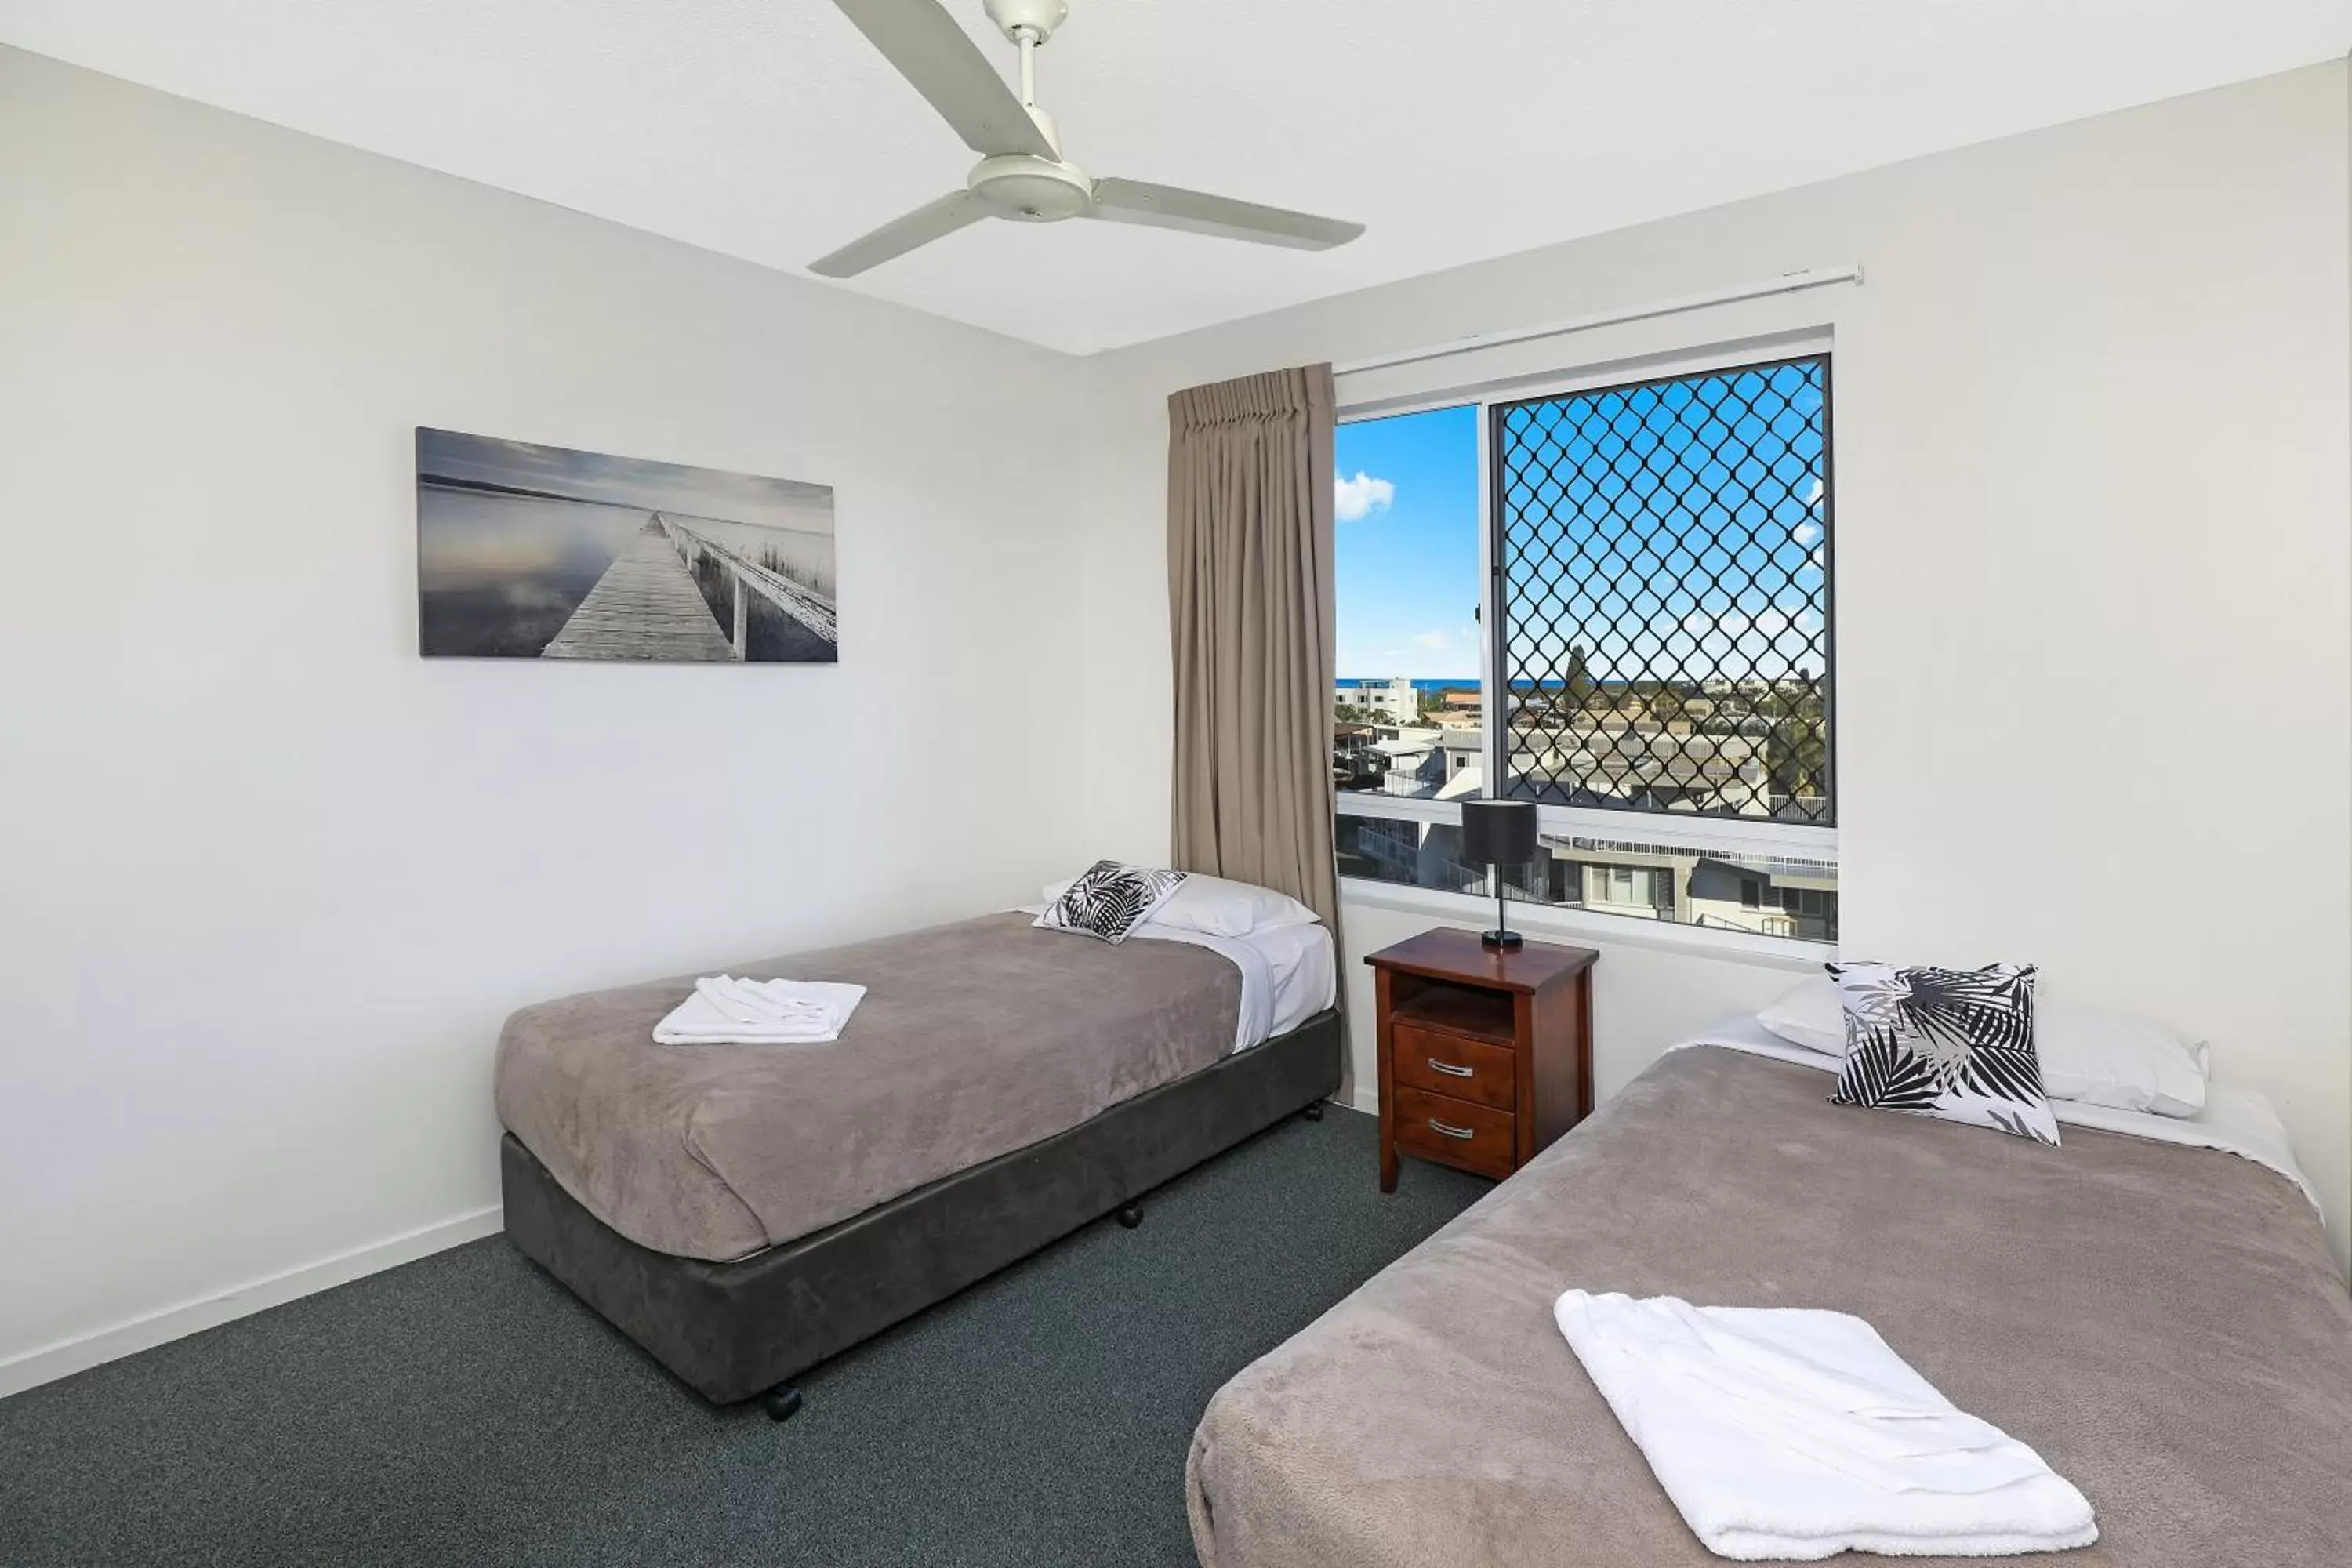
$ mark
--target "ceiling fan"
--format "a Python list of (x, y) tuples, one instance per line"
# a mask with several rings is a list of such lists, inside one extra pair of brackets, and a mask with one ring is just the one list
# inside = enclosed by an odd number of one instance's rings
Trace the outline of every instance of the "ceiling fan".
[(965, 187), (915, 210), (812, 264), (822, 277), (849, 278), (987, 217), (1037, 224), (1079, 217), (1149, 226), (1301, 249), (1326, 249), (1361, 235), (1363, 226), (1154, 184), (1091, 176), (1063, 156), (1056, 122), (1035, 102), (1035, 54), (1067, 16), (1067, 0), (985, 0), (986, 14), (1019, 49), (1021, 89), (1018, 99), (938, 0), (835, 0), (839, 7), (981, 158)]

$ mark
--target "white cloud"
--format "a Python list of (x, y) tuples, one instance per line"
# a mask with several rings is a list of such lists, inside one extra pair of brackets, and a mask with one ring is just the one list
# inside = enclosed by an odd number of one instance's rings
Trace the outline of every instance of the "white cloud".
[(1823, 626), (1819, 613), (1809, 606), (1793, 609), (1769, 605), (1751, 612), (1736, 609), (1685, 616), (1678, 627), (1708, 659), (1734, 661), (1736, 673), (1753, 673), (1768, 679), (1781, 679), (1803, 670), (1818, 673), (1822, 652), (1813, 645)]
[(1742, 637), (1752, 632), (1769, 639), (1800, 627), (1810, 614), (1797, 615), (1777, 608), (1766, 608), (1752, 614), (1733, 610), (1712, 615), (1702, 614), (1686, 616), (1682, 624), (1685, 629), (1702, 636), (1719, 633), (1730, 637)]
[(1410, 635), (1402, 646), (1386, 648), (1380, 653), (1379, 658), (1383, 666), (1420, 663), (1416, 656), (1445, 651), (1454, 646), (1451, 635), (1443, 628)]
[(1387, 510), (1394, 500), (1394, 485), (1389, 480), (1371, 477), (1360, 470), (1354, 478), (1336, 477), (1336, 517), (1342, 521), (1358, 521), (1374, 512)]
[(1800, 524), (1792, 530), (1792, 536), (1800, 546), (1811, 547), (1822, 536), (1822, 528), (1816, 523), (1809, 521)]
[(1822, 479), (1816, 478), (1812, 483), (1807, 500), (1807, 505), (1817, 507), (1821, 505), (1825, 492), (1825, 486)]

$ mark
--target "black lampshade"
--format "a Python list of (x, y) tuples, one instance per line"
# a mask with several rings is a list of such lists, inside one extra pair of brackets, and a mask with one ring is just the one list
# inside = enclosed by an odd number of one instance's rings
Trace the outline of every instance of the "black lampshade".
[(1533, 803), (1481, 799), (1465, 801), (1462, 804), (1463, 860), (1467, 865), (1520, 866), (1534, 858), (1538, 841), (1538, 813)]

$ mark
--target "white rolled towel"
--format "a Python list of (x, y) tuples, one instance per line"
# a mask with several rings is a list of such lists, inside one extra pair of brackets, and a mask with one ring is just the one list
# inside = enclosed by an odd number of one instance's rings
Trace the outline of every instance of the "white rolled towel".
[(1818, 1560), (1849, 1551), (1900, 1555), (2000, 1555), (2080, 1548), (2098, 1539), (2089, 1502), (2028, 1447), (1990, 1424), (1961, 1412), (1893, 1352), (1865, 1321), (1843, 1313), (1798, 1309), (1696, 1308), (1674, 1297), (1643, 1299), (1568, 1290), (1555, 1304), (1556, 1323), (1683, 1517), (1711, 1552), (1737, 1560)]
[(724, 974), (697, 980), (694, 992), (654, 1027), (653, 1038), (661, 1044), (708, 1044), (829, 1043), (835, 1040), (866, 994), (864, 986), (841, 983), (740, 979)]

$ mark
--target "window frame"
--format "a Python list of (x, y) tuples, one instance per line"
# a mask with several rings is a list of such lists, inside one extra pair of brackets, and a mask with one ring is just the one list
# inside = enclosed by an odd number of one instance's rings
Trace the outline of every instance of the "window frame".
[[(1504, 624), (1500, 607), (1502, 520), (1495, 502), (1499, 455), (1494, 435), (1498, 411), (1508, 406), (1806, 359), (1824, 361), (1822, 610), (1826, 655), (1823, 676), (1826, 767), (1833, 805), (1831, 825), (1538, 803), (1538, 829), (1544, 836), (1642, 841), (1695, 848), (1838, 860), (1838, 801), (1836, 560), (1838, 482), (1833, 331), (1818, 328), (1614, 359), (1538, 375), (1512, 375), (1416, 396), (1381, 396), (1339, 406), (1335, 422), (1347, 425), (1450, 408), (1475, 408), (1480, 602), (1481, 756), (1488, 788), (1500, 780), (1507, 742), (1495, 694)], [(1341, 791), (1338, 809), (1348, 815), (1458, 822), (1458, 802)]]

